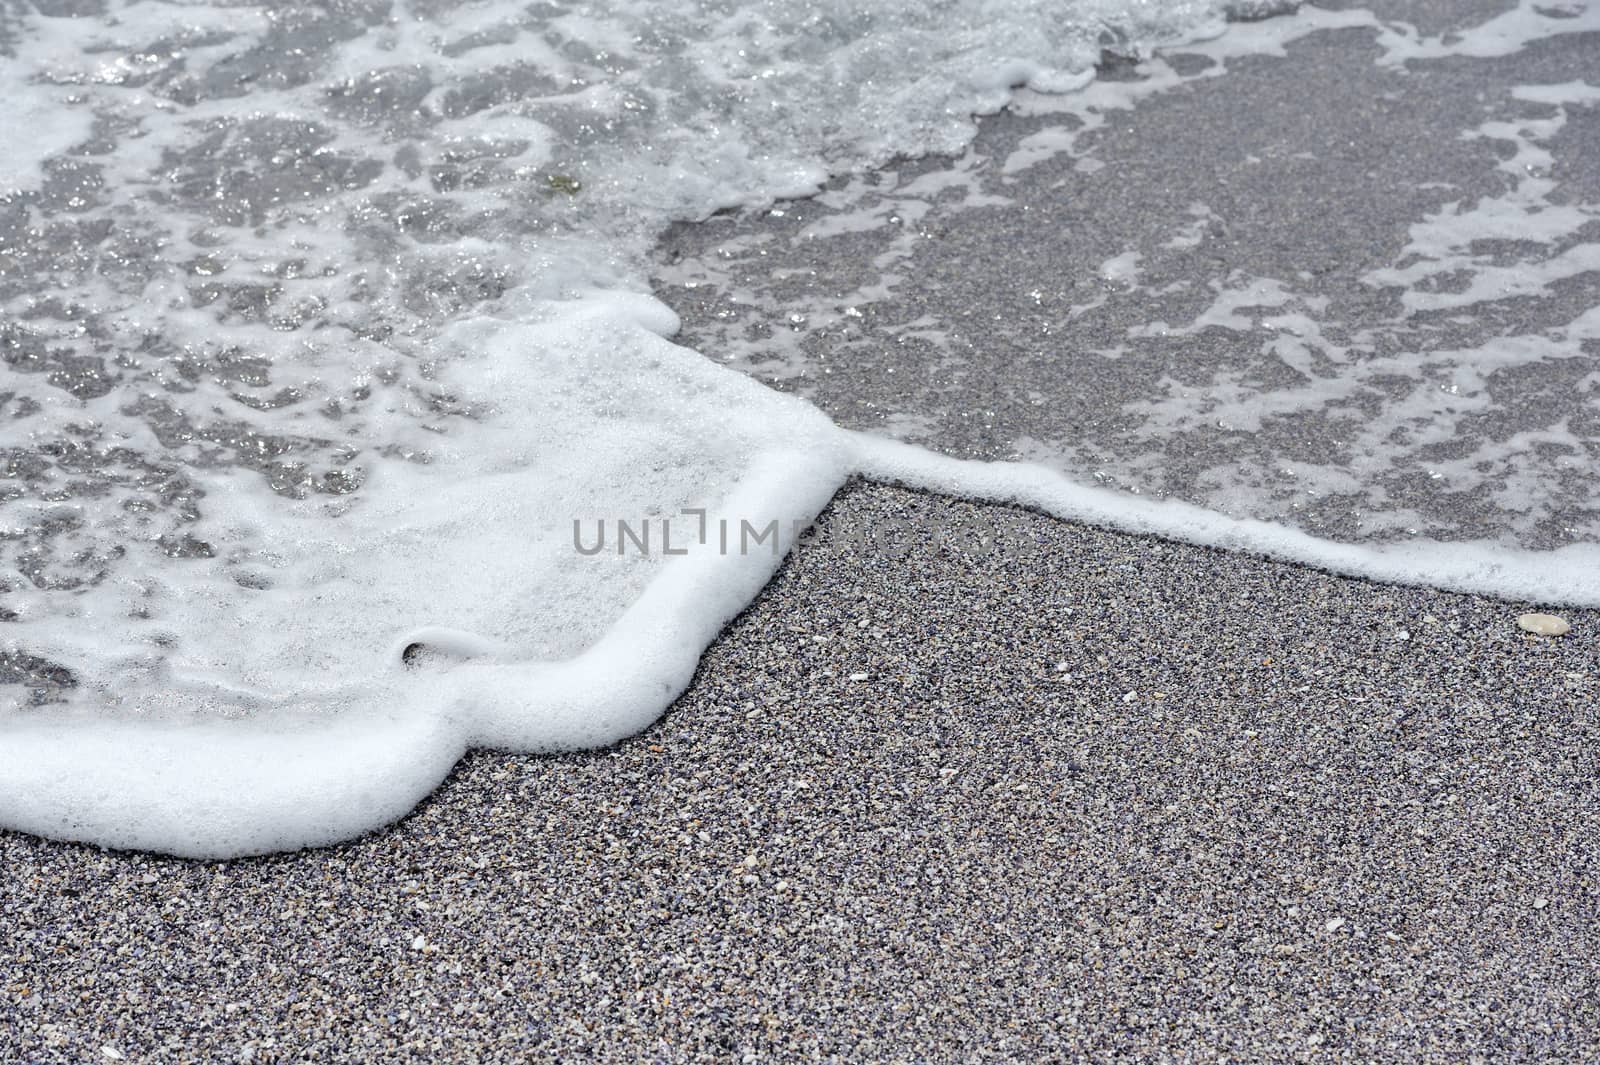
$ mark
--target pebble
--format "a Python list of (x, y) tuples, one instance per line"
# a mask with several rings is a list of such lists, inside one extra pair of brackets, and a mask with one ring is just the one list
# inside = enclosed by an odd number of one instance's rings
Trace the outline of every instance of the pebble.
[(1539, 635), (1557, 637), (1567, 634), (1570, 630), (1570, 625), (1565, 619), (1558, 616), (1544, 613), (1526, 613), (1517, 618), (1517, 625), (1525, 631)]

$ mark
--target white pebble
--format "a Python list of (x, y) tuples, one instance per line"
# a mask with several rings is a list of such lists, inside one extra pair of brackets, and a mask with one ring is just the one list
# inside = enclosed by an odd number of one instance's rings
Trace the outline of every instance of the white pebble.
[(1525, 631), (1544, 636), (1562, 636), (1570, 631), (1570, 625), (1566, 620), (1558, 616), (1544, 613), (1528, 613), (1518, 616), (1517, 621), (1518, 626)]
[(1344, 918), (1336, 917), (1327, 921), (1324, 926), (1325, 931), (1329, 933), (1335, 933), (1344, 928), (1347, 922)]
[(857, 682), (869, 680), (869, 674), (864, 672), (857, 672), (849, 675), (849, 680)]

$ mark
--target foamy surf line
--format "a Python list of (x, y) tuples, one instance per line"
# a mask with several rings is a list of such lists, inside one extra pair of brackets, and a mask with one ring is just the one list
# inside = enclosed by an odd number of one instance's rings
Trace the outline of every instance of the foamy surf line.
[(1322, 539), (1293, 528), (1260, 520), (1235, 518), (1176, 500), (1152, 500), (1074, 482), (1049, 467), (1026, 463), (989, 463), (958, 460), (896, 441), (859, 436), (862, 477), (977, 501), (1016, 504), (1068, 520), (1084, 522), (1128, 533), (1150, 535), (1317, 568), (1345, 576), (1508, 599), (1586, 607), (1600, 606), (1600, 545), (1575, 544), (1547, 551), (1521, 551), (1492, 541), (1348, 544)]
[[(490, 640), (427, 628), (407, 632), (386, 647), (388, 703), (317, 719), (214, 721), (17, 722), (7, 726), (0, 764), (7, 795), (0, 809), (8, 826), (43, 835), (202, 858), (229, 857), (334, 843), (392, 822), (432, 791), (466, 750), (477, 746), (534, 753), (586, 749), (616, 743), (649, 727), (691, 683), (700, 657), (726, 624), (758, 595), (794, 543), (790, 532), (775, 550), (700, 551), (666, 564), (593, 647), (564, 662), (499, 661)], [(1479, 544), (1361, 547), (1327, 542), (1271, 523), (1234, 519), (1182, 503), (1149, 501), (1070, 481), (1051, 469), (1027, 464), (964, 462), (890, 440), (835, 430), (837, 447), (824, 454), (764, 459), (708, 522), (736, 528), (781, 513), (779, 528), (796, 529), (815, 517), (850, 476), (895, 483), (956, 497), (1025, 506), (1065, 519), (1315, 566), (1351, 576), (1553, 603), (1600, 606), (1600, 552), (1587, 544), (1537, 556)], [(432, 641), (468, 659), (432, 678), (404, 671), (396, 649)]]
[[(823, 148), (834, 171), (869, 164), (897, 151), (948, 150), (971, 133), (963, 115), (1001, 105), (1019, 78), (1051, 91), (1084, 84), (1100, 39), (1078, 34), (1041, 46), (1020, 22), (1029, 9), (1001, 6), (1018, 20), (998, 47), (986, 47), (991, 19), (972, 9), (970, 41), (924, 27), (906, 44), (913, 59), (951, 62), (950, 85), (912, 77), (889, 105), (877, 99), (846, 137), (817, 116), (835, 105), (792, 58), (709, 49), (756, 86), (798, 77), (803, 120), (776, 156), (761, 117), (744, 116), (746, 143), (676, 138), (662, 158), (597, 190), (588, 222), (617, 228), (602, 238), (561, 229), (495, 241), (497, 161), (522, 158), (506, 201), (525, 195), (530, 174), (552, 195), (572, 195), (581, 182), (549, 168), (587, 143), (567, 108), (611, 108), (618, 126), (675, 98), (647, 79), (620, 92), (505, 101), (507, 27), (491, 20), (444, 49), (408, 25), (360, 38), (328, 60), (345, 82), (332, 94), (266, 79), (271, 107), (344, 114), (374, 83), (372, 112), (312, 130), (239, 118), (231, 81), (213, 99), (185, 84), (193, 127), (171, 120), (169, 102), (143, 113), (143, 66), (173, 58), (169, 44), (53, 83), (104, 88), (106, 114), (159, 131), (189, 174), (176, 197), (97, 205), (91, 188), (71, 208), (155, 220), (204, 184), (218, 152), (228, 181), (255, 165), (290, 169), (207, 220), (218, 230), (168, 234), (195, 259), (121, 278), (128, 291), (102, 291), (92, 270), (74, 297), (111, 308), (100, 334), (132, 341), (164, 334), (203, 371), (135, 378), (125, 391), (63, 362), (70, 398), (47, 392), (26, 415), (33, 440), (66, 441), (108, 433), (105, 457), (128, 466), (83, 499), (26, 498), (11, 505), (7, 541), (66, 547), (26, 558), (30, 580), (8, 590), (8, 654), (71, 664), (74, 680), (58, 701), (0, 714), (0, 824), (52, 837), (201, 857), (227, 857), (338, 842), (402, 817), (474, 746), (536, 752), (602, 747), (644, 730), (689, 686), (704, 649), (758, 595), (804, 528), (852, 476), (1036, 508), (1063, 518), (1309, 564), (1351, 575), (1547, 602), (1600, 605), (1600, 556), (1590, 543), (1538, 555), (1486, 544), (1346, 545), (1269, 523), (1092, 488), (1041, 465), (960, 462), (914, 446), (843, 431), (814, 408), (668, 341), (679, 322), (621, 266), (660, 221), (815, 187)], [(402, 233), (457, 208), (486, 212), (478, 229), (456, 220), (391, 253), (383, 230), (367, 246), (340, 244), (321, 216), (282, 208), (297, 197), (350, 203), (352, 229), (368, 224), (387, 196)], [(371, 132), (395, 97), (433, 102), (449, 120), (395, 157), (393, 187), (363, 188), (389, 144)], [(1588, 24), (1530, 7), (1467, 41), (1486, 55)], [(366, 276), (345, 288), (340, 259), (363, 254), (400, 277), (413, 255), (461, 280), (431, 288), (423, 275), (376, 299)], [(1218, 30), (1210, 5), (1174, 4), (1171, 20), (1117, 22), (1133, 42), (1203, 37)], [(376, 65), (403, 58), (423, 67), (458, 47), (474, 59), (471, 85), (443, 88)], [(73, 23), (49, 25), (50, 63), (106, 53), (105, 42)], [(1285, 29), (1245, 36), (1244, 52), (1322, 28), (1376, 23), (1312, 10)], [(662, 530), (657, 550), (625, 551), (619, 523), (643, 518)], [(192, 47), (227, 67), (226, 30), (195, 25)], [(137, 189), (156, 153), (143, 144), (112, 189)], [(50, 342), (93, 350), (96, 334), (68, 316)], [(1387, 27), (1386, 56), (1446, 47)], [(773, 537), (731, 552), (712, 530), (750, 526)], [(665, 522), (698, 514), (702, 534), (666, 545)], [(886, 105), (918, 116), (886, 139), (873, 126)], [(62, 166), (24, 204), (50, 217)], [(578, 532), (612, 523), (607, 551), (586, 551)], [(849, 46), (841, 70), (879, 61), (874, 48)], [(639, 147), (625, 140), (595, 149), (611, 166)], [(264, 320), (288, 293), (304, 296), (293, 315)], [(20, 339), (40, 362), (57, 356), (31, 331)], [(239, 234), (238, 261), (226, 261), (220, 232)], [(280, 453), (329, 463), (262, 464)], [(701, 102), (715, 76), (683, 96)], [(221, 285), (241, 274), (273, 284)], [(61, 301), (29, 304), (40, 319)]]

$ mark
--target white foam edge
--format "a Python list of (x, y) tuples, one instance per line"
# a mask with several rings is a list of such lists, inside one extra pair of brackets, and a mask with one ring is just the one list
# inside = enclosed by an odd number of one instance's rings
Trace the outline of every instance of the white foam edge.
[[(552, 663), (468, 662), (466, 681), (446, 706), (320, 721), (126, 721), (97, 723), (63, 745), (58, 721), (8, 726), (0, 767), (11, 797), (0, 817), (7, 827), (55, 838), (98, 842), (195, 858), (228, 858), (341, 842), (403, 818), (438, 785), (470, 747), (535, 753), (613, 745), (647, 728), (690, 686), (702, 655), (728, 622), (755, 600), (793, 544), (787, 529), (778, 552), (721, 555), (705, 551), (671, 561), (599, 642), (575, 659)], [(1043, 465), (954, 459), (887, 438), (848, 432), (853, 470), (834, 455), (775, 454), (765, 457), (720, 510), (724, 516), (775, 513), (818, 515), (851, 474), (960, 498), (1026, 506), (1060, 518), (1306, 565), (1351, 577), (1560, 604), (1600, 606), (1600, 547), (1579, 544), (1548, 552), (1522, 552), (1487, 543), (1344, 545), (1259, 520), (1236, 519), (1181, 502), (1152, 500), (1076, 483)], [(449, 640), (449, 632), (417, 629), (398, 640)]]
[[(7, 782), (0, 818), (5, 827), (47, 837), (202, 859), (232, 858), (338, 843), (392, 823), (409, 813), (439, 784), (469, 748), (494, 748), (533, 753), (606, 747), (652, 725), (693, 680), (701, 655), (728, 622), (757, 596), (793, 545), (793, 528), (781, 529), (777, 550), (721, 555), (707, 550), (672, 560), (597, 643), (573, 659), (551, 663), (469, 662), (458, 668), (462, 685), (446, 705), (332, 719), (128, 720), (65, 722), (55, 716), (8, 722), (0, 749), (0, 778)], [(740, 515), (786, 513), (815, 518), (847, 477), (842, 454), (813, 455), (790, 452), (759, 457), (743, 482), (718, 510), (736, 524)], [(451, 647), (451, 633), (429, 629), (409, 632), (396, 643), (442, 638)], [(71, 742), (63, 742), (63, 727), (76, 729)], [(482, 650), (474, 638), (462, 650)]]
[(956, 459), (898, 441), (855, 433), (859, 475), (867, 479), (918, 488), (944, 495), (1032, 508), (1063, 519), (1298, 564), (1364, 580), (1559, 605), (1600, 608), (1600, 544), (1573, 544), (1546, 551), (1519, 550), (1491, 541), (1444, 542), (1425, 540), (1378, 544), (1346, 544), (1317, 537), (1303, 531), (1259, 519), (1235, 518), (1182, 501), (1154, 499), (1077, 483), (1051, 468), (1029, 463), (987, 462)]

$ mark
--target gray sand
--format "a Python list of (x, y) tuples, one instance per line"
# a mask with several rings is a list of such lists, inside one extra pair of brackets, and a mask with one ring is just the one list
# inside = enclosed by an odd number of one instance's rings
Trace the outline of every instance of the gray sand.
[(390, 831), (330, 851), (228, 864), (194, 864), (0, 836), (5, 1058), (82, 1061), (106, 1045), (135, 1060), (475, 1058), (963, 1060), (1593, 1060), (1600, 1052), (1600, 926), (1597, 612), (1567, 612), (1575, 631), (1559, 641), (1520, 634), (1517, 604), (1391, 587), (877, 486), (845, 492), (830, 514), (833, 524), (993, 523), (1005, 552), (978, 554), (913, 543), (908, 554), (846, 550), (826, 536), (801, 553), (710, 651), (696, 684), (657, 727), (607, 753), (559, 758), (474, 755), (421, 810)]
[[(710, 650), (695, 684), (655, 728), (609, 752), (558, 758), (474, 754), (422, 809), (388, 831), (327, 851), (232, 863), (190, 863), (0, 835), (0, 1060), (755, 1060), (1592, 1061), (1600, 1057), (1597, 612), (1567, 611), (1573, 634), (1553, 641), (1519, 633), (1513, 619), (1533, 605), (1398, 588), (878, 486), (854, 487), (829, 512), (834, 525), (997, 526), (1002, 553), (916, 544), (904, 553), (852, 550), (827, 537), (807, 546)], [(948, 306), (1002, 299), (1018, 243), (966, 256), (927, 276)], [(995, 453), (1009, 437), (956, 432), (927, 441), (958, 452)], [(848, 393), (887, 406), (908, 401), (864, 369)], [(1285, 91), (1263, 62), (1226, 90)], [(1407, 156), (1353, 163), (1402, 182)], [(1235, 240), (1239, 255), (1273, 255), (1270, 233)], [(1299, 50), (1280, 75), (1342, 60)], [(1309, 93), (1330, 123), (1355, 121), (1346, 106)], [(871, 421), (839, 397), (818, 399), (844, 422)], [(1085, 270), (1058, 241), (1046, 267)], [(1457, 145), (1462, 170), (1476, 175), (1480, 146)], [(813, 265), (845, 277), (858, 251)]]

